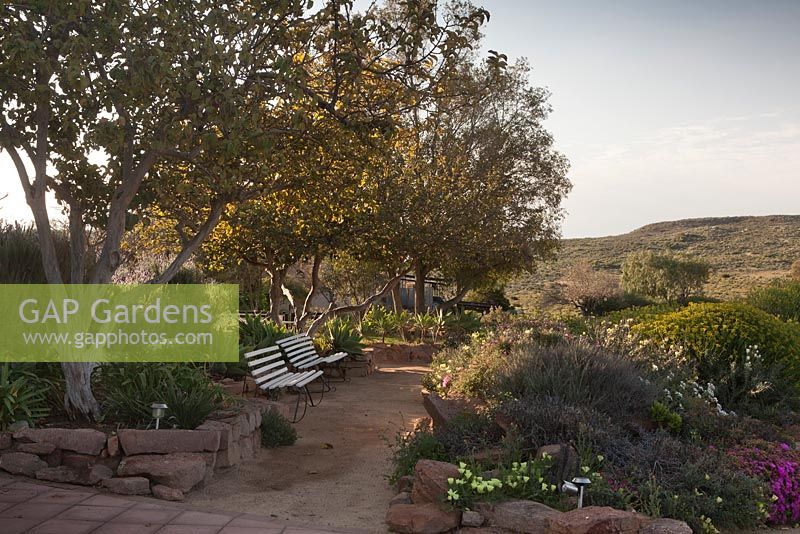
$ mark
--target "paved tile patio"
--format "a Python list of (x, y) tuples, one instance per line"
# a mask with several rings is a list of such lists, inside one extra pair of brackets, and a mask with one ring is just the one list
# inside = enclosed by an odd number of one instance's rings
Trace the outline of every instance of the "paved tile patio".
[(29, 479), (0, 475), (0, 533), (5, 534), (213, 534), (328, 534), (347, 532), (320, 528), (313, 528), (291, 525), (269, 517), (248, 514), (196, 509), (179, 503), (173, 503), (150, 498), (109, 495), (90, 488), (60, 484), (40, 484)]

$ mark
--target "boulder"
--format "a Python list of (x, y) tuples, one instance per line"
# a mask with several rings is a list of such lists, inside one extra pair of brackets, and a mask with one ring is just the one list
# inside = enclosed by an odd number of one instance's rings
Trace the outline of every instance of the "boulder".
[(673, 519), (662, 518), (654, 520), (645, 526), (640, 530), (640, 534), (691, 534), (692, 530), (686, 522)]
[(78, 471), (73, 468), (65, 466), (60, 466), (56, 467), (46, 467), (36, 471), (35, 476), (37, 479), (55, 482), (66, 483), (78, 483), (80, 479)]
[(0, 432), (0, 450), (10, 449), (12, 445), (12, 434), (8, 432)]
[(40, 470), (48, 467), (47, 463), (34, 454), (22, 452), (7, 452), (0, 456), (0, 468), (12, 474), (22, 475), (30, 477), (34, 477), (36, 472)]
[(560, 516), (561, 512), (537, 502), (524, 500), (513, 500), (499, 503), (493, 506), (487, 503), (476, 503), (475, 508), (485, 519), (488, 526), (495, 527), (521, 533), (544, 533), (548, 525), (548, 520)]
[(144, 430), (126, 429), (118, 431), (118, 437), (121, 449), (128, 456), (143, 454), (165, 454), (177, 452), (215, 452), (219, 449), (220, 439), (219, 433), (215, 431), (199, 431), (174, 429)]
[(400, 492), (394, 497), (390, 500), (389, 505), (390, 507), (397, 504), (412, 504), (411, 495), (407, 492)]
[(184, 493), (177, 489), (162, 485), (154, 485), (152, 488), (152, 492), (155, 497), (163, 500), (174, 501), (183, 501), (185, 497)]
[(546, 454), (552, 457), (552, 465), (549, 478), (549, 483), (560, 485), (565, 480), (570, 480), (577, 475), (579, 459), (577, 453), (573, 447), (569, 445), (557, 444), (539, 447), (536, 453), (536, 458), (541, 458)]
[(422, 393), (423, 399), (423, 405), (430, 416), (433, 422), (435, 428), (445, 428), (453, 418), (459, 415), (474, 413), (475, 409), (474, 404), (464, 399), (444, 399), (435, 393), (426, 391)]
[(85, 478), (86, 482), (90, 485), (94, 485), (111, 478), (114, 476), (114, 471), (110, 468), (101, 464), (97, 464), (92, 466), (91, 466)]
[(157, 483), (161, 484), (187, 492), (204, 479), (207, 466), (203, 455), (196, 453), (173, 453), (162, 455), (142, 455), (126, 457), (118, 467), (117, 474), (121, 476), (143, 476)]
[(19, 443), (16, 447), (16, 451), (40, 455), (48, 455), (52, 453), (56, 450), (56, 446), (54, 444), (47, 442), (40, 442), (26, 443), (22, 442), (24, 443)]
[(243, 435), (240, 439), (238, 444), (241, 452), (241, 459), (247, 459), (254, 457), (253, 443), (252, 438), (248, 435)]
[(126, 495), (146, 495), (150, 494), (150, 484), (148, 479), (143, 477), (124, 477), (122, 478), (111, 478), (103, 481), (102, 486), (114, 493)]
[(242, 427), (240, 418), (238, 417), (232, 417), (221, 420), (221, 422), (228, 424), (230, 427), (230, 439), (234, 442), (238, 442), (242, 435)]
[(412, 499), (414, 503), (438, 503), (443, 502), (447, 494), (448, 488), (447, 478), (459, 478), (458, 467), (449, 463), (430, 460), (421, 460), (416, 463), (414, 474), (414, 479), (412, 493)]
[(484, 523), (484, 519), (483, 515), (478, 512), (471, 510), (467, 510), (462, 513), (461, 525), (465, 527), (480, 527)]
[(106, 444), (106, 435), (102, 432), (91, 429), (40, 428), (35, 429), (23, 428), (13, 433), (14, 440), (31, 443), (40, 443), (44, 442), (54, 444), (57, 448), (89, 455), (99, 455)]
[(421, 504), (396, 504), (388, 509), (385, 521), (391, 531), (404, 533), (425, 534), (435, 534), (449, 531), (459, 526), (462, 514), (458, 511), (444, 511), (437, 504), (431, 503)]
[(634, 534), (639, 532), (641, 528), (649, 522), (648, 518), (639, 514), (615, 509), (608, 507), (597, 507), (592, 506), (576, 509), (547, 519), (547, 532), (553, 534)]
[(217, 455), (216, 462), (216, 466), (219, 468), (228, 468), (237, 465), (241, 459), (241, 451), (238, 442), (232, 442), (226, 449), (222, 449), (215, 454)]
[(396, 488), (398, 492), (412, 492), (414, 478), (410, 475), (405, 475), (398, 479), (396, 484)]
[(56, 467), (62, 464), (63, 453), (61, 449), (55, 449), (53, 452), (43, 457), (43, 460), (51, 467)]
[(96, 456), (81, 454), (70, 452), (62, 452), (61, 464), (81, 470), (88, 471), (93, 465), (103, 465), (115, 471), (121, 460), (121, 456), (112, 457), (100, 455)]
[(8, 426), (8, 431), (13, 433), (23, 429), (26, 429), (30, 427), (28, 421), (24, 420), (20, 420), (14, 422)]

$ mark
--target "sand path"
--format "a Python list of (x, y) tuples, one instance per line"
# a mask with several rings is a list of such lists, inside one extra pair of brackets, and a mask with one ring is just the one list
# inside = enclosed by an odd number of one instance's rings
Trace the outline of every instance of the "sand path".
[(388, 502), (395, 495), (384, 477), (389, 471), (387, 439), (393, 440), (398, 430), (412, 427), (416, 420), (426, 415), (422, 405), (420, 380), (427, 367), (383, 363), (372, 376), (354, 377), (349, 383), (337, 384), (337, 391), (326, 394), (322, 405), (310, 409), (305, 418), (296, 425), (299, 438), (295, 446), (261, 450), (256, 459), (217, 477), (206, 487), (189, 495), (187, 501), (190, 505), (267, 515), (301, 524), (339, 528), (357, 528), (372, 532), (387, 532), (383, 520)]

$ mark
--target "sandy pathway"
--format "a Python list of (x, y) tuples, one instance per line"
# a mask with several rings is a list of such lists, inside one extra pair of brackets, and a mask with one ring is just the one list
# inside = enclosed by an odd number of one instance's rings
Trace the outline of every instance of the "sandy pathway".
[(190, 505), (269, 515), (307, 525), (365, 529), (371, 532), (386, 532), (383, 520), (388, 502), (394, 494), (384, 476), (389, 472), (388, 453), (385, 438), (393, 439), (400, 427), (412, 428), (415, 420), (425, 415), (420, 396), (420, 378), (427, 368), (418, 366), (383, 364), (371, 377), (354, 377), (351, 382), (337, 385), (337, 391), (327, 394), (320, 407), (310, 408), (305, 418), (296, 425), (299, 438), (295, 446), (261, 451), (255, 460), (218, 477), (203, 490), (192, 493), (187, 500)]

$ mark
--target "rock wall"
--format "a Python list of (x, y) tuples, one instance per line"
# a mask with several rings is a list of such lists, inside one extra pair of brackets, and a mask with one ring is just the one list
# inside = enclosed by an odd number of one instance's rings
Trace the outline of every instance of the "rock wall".
[(166, 500), (182, 500), (185, 493), (211, 480), (216, 472), (230, 468), (253, 457), (261, 447), (260, 427), (263, 414), (276, 408), (275, 403), (259, 398), (247, 398), (240, 408), (218, 413), (194, 430), (167, 429), (151, 430), (123, 429), (110, 435), (95, 429), (25, 428), (0, 433), (0, 468), (10, 473), (48, 481), (87, 485), (101, 485), (110, 491), (122, 494), (152, 494)]

